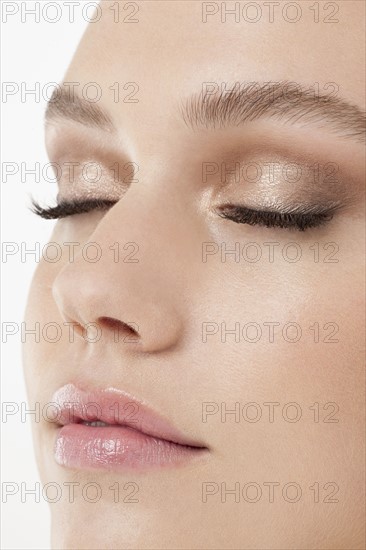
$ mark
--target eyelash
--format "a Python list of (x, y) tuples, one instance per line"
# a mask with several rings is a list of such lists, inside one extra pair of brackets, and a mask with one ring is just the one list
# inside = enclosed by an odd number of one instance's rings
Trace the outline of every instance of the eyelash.
[(304, 212), (295, 211), (284, 212), (257, 210), (250, 209), (246, 207), (228, 204), (220, 207), (216, 210), (220, 217), (227, 219), (236, 223), (245, 224), (252, 226), (259, 226), (269, 228), (273, 228), (292, 229), (303, 232), (307, 229), (319, 227), (330, 221), (333, 217), (334, 213), (334, 209), (322, 210), (315, 210)]
[(61, 201), (54, 207), (48, 207), (44, 208), (32, 199), (32, 206), (31, 211), (42, 218), (48, 220), (65, 218), (69, 216), (90, 212), (94, 210), (97, 211), (103, 211), (107, 210), (117, 203), (115, 201), (96, 199), (89, 199), (91, 200), (71, 201)]
[[(270, 228), (294, 229), (302, 232), (310, 228), (314, 228), (323, 225), (331, 220), (333, 216), (333, 211), (286, 212), (265, 211), (250, 209), (246, 207), (228, 204), (220, 207), (216, 210), (217, 214), (221, 217), (236, 223)], [(103, 211), (107, 210), (117, 203), (115, 201), (96, 199), (91, 200), (73, 201), (62, 201), (54, 207), (43, 208), (33, 200), (31, 211), (45, 220), (65, 218), (69, 216), (96, 211)]]

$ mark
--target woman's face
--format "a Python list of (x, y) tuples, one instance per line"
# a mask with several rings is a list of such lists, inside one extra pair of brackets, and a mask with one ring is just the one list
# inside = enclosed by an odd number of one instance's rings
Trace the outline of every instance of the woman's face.
[[(46, 140), (50, 158), (61, 170), (58, 200), (95, 209), (59, 219), (49, 240), (53, 243), (35, 273), (26, 313), (27, 329), (39, 322), (41, 338), (27, 337), (23, 355), (30, 402), (47, 412), (34, 425), (34, 441), (43, 483), (61, 488), (60, 499), (52, 504), (52, 543), (54, 548), (261, 548), (363, 548), (364, 382), (362, 341), (364, 330), (364, 150), (362, 140), (362, 109), (364, 105), (364, 4), (358, 1), (278, 3), (159, 1), (120, 3), (103, 1), (98, 21), (89, 25), (64, 80), (63, 94), (56, 94), (47, 113)], [(106, 422), (105, 410), (115, 399), (126, 415)], [(66, 402), (77, 403), (77, 414), (65, 420)], [(85, 407), (91, 402), (104, 413), (85, 417)], [(80, 424), (97, 420), (114, 426)], [(136, 426), (126, 420), (136, 412)]]

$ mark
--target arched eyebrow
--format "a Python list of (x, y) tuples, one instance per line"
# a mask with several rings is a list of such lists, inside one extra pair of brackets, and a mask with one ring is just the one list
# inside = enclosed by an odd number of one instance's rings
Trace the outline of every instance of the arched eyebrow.
[(365, 143), (365, 128), (366, 122), (365, 111), (356, 105), (346, 100), (328, 93), (318, 93), (298, 83), (282, 81), (264, 83), (254, 82), (243, 84), (234, 83), (231, 87), (227, 82), (226, 88), (218, 90), (208, 89), (181, 102), (180, 107), (181, 115), (186, 125), (192, 129), (200, 128), (214, 129), (232, 126), (238, 126), (260, 119), (273, 119), (289, 125), (313, 126), (326, 129), (344, 139), (351, 139), (357, 142)]
[(79, 96), (76, 92), (64, 87), (60, 87), (55, 89), (47, 105), (45, 116), (46, 123), (59, 119), (70, 120), (91, 127), (95, 127), (105, 131), (111, 132), (115, 132), (115, 127), (109, 114), (95, 102), (92, 102)]

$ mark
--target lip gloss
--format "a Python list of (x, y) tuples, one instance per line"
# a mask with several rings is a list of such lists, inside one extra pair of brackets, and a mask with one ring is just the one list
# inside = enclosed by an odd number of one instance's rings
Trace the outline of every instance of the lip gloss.
[(208, 449), (201, 444), (186, 437), (182, 434), (165, 419), (130, 395), (116, 389), (84, 391), (69, 383), (54, 394), (52, 401), (58, 405), (59, 411), (54, 452), (56, 462), (63, 466), (76, 469), (141, 470), (182, 464), (207, 454)]

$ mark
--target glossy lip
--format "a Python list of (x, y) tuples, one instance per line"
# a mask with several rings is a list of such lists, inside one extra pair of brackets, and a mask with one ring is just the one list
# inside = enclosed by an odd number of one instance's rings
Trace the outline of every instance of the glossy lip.
[[(140, 401), (125, 392), (112, 388), (101, 390), (84, 391), (72, 384), (67, 384), (53, 394), (52, 403), (56, 404), (58, 413), (54, 421), (58, 428), (54, 452), (56, 462), (62, 466), (80, 469), (96, 469), (124, 470), (128, 469), (139, 470), (153, 467), (172, 466), (184, 463), (199, 456), (206, 455), (209, 449), (204, 445), (185, 436), (167, 421)], [(88, 426), (85, 422), (103, 421), (108, 426)]]

